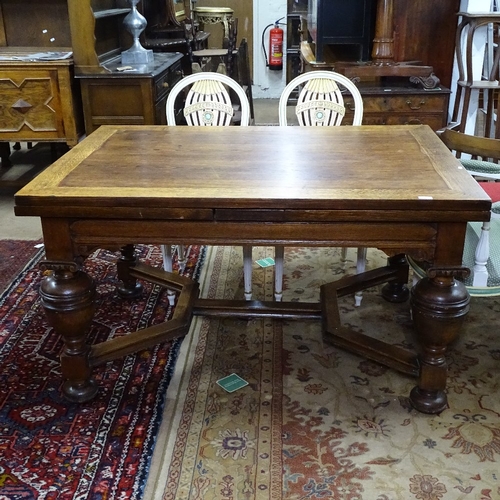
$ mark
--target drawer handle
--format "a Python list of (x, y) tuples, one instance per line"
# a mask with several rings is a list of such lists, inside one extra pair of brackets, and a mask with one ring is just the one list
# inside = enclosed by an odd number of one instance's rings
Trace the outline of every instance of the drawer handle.
[(422, 121), (418, 119), (415, 118), (410, 120), (406, 122), (405, 121), (405, 125), (411, 125), (422, 124)]
[(353, 101), (348, 101), (346, 102), (345, 103), (345, 108), (349, 109), (350, 111), (354, 111), (355, 108), (354, 103)]
[(163, 82), (162, 85), (163, 88), (167, 88), (169, 87), (169, 83), (167, 82)]
[(420, 102), (419, 105), (413, 106), (412, 107), (412, 102), (410, 99), (406, 101), (406, 103), (412, 111), (413, 110), (417, 110), (421, 109), (422, 106), (425, 105), (426, 102), (423, 98)]

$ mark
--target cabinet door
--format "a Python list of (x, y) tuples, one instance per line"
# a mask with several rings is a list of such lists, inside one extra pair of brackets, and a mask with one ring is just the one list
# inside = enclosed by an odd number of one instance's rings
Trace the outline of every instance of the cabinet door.
[(81, 83), (86, 133), (89, 134), (101, 125), (107, 124), (114, 125), (130, 124), (135, 125), (154, 124), (154, 118), (152, 118), (153, 100), (150, 85), (141, 79), (113, 78), (82, 78)]

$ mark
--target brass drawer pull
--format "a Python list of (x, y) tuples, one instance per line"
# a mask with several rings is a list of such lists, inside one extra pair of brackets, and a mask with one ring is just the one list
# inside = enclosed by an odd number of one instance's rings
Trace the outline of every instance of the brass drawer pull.
[(167, 88), (169, 87), (169, 83), (167, 82), (163, 82), (162, 85), (163, 88)]
[(414, 118), (406, 122), (405, 121), (405, 125), (415, 125), (424, 123), (419, 119), (415, 118)]
[(354, 103), (353, 101), (348, 101), (343, 104), (345, 104), (345, 108), (351, 110), (349, 111), (354, 111), (355, 108)]
[(413, 110), (417, 110), (421, 109), (422, 106), (425, 105), (426, 102), (423, 98), (420, 102), (419, 105), (415, 106), (412, 106), (412, 102), (410, 99), (406, 101), (406, 103), (412, 111)]

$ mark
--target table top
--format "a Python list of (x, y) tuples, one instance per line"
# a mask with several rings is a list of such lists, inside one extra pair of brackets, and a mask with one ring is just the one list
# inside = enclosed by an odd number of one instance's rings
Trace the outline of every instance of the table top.
[(193, 8), (193, 11), (197, 13), (210, 14), (215, 14), (215, 15), (224, 13), (233, 14), (234, 10), (232, 8), (226, 7), (198, 7), (198, 6)]
[(298, 127), (188, 127), (148, 126), (102, 126), (40, 174), (15, 195), (16, 214), (61, 217), (74, 216), (81, 212), (90, 217), (112, 217), (109, 207), (125, 207), (137, 217), (142, 217), (142, 210), (156, 209), (154, 218), (161, 218), (161, 208), (187, 208), (192, 218), (195, 209), (284, 210), (320, 210), (348, 212), (351, 220), (356, 220), (356, 210), (366, 219), (366, 210), (377, 211), (377, 220), (391, 220), (391, 214), (401, 210), (424, 214), (414, 216), (439, 221), (441, 212), (447, 220), (488, 220), (491, 203), (489, 198), (428, 126)]

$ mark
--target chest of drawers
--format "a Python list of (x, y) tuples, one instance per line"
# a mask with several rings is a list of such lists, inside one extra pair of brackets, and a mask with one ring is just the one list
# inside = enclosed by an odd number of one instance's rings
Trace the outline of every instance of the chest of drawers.
[[(394, 125), (427, 124), (435, 131), (447, 125), (447, 120), (450, 90), (445, 88), (440, 88), (429, 90), (409, 85), (397, 85), (393, 83), (389, 85), (358, 85), (363, 98), (364, 110), (363, 125)], [(352, 120), (352, 110), (346, 113), (345, 123), (349, 124)], [(346, 108), (352, 108), (353, 104), (352, 99), (346, 99)]]
[(101, 125), (105, 124), (116, 125), (128, 124), (133, 125), (151, 125), (166, 124), (165, 104), (169, 91), (182, 77), (181, 65), (182, 53), (154, 53), (154, 65), (150, 68), (132, 68), (132, 70), (120, 70), (122, 66), (119, 60), (113, 61), (106, 65), (107, 73), (83, 75), (78, 75), (81, 85), (86, 134), (89, 134)]

